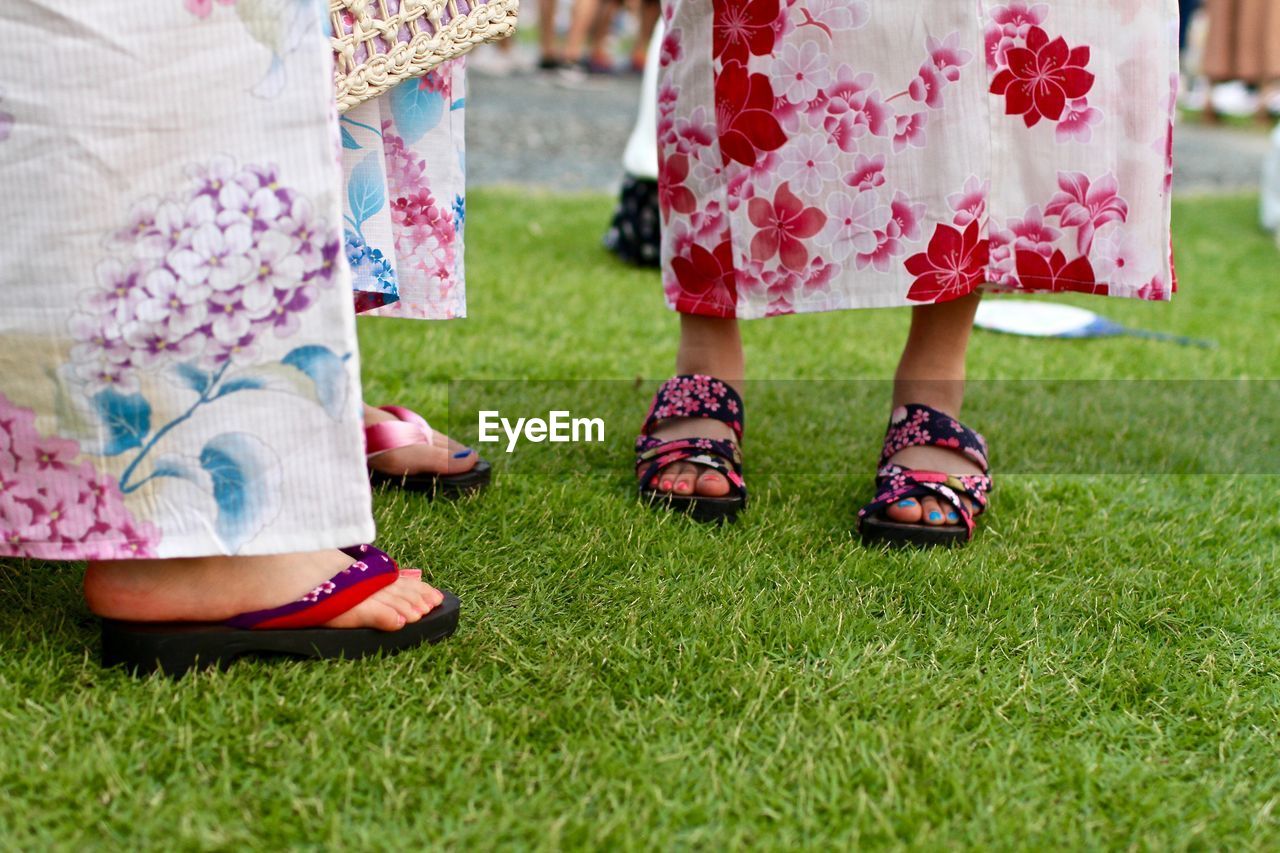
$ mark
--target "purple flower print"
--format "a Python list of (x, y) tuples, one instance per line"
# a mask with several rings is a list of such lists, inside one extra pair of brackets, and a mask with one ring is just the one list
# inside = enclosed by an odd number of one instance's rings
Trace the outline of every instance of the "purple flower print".
[(125, 506), (120, 491), (113, 480), (97, 472), (91, 462), (79, 460), (82, 450), (76, 442), (55, 436), (43, 436), (36, 430), (34, 411), (17, 406), (0, 393), (0, 554), (15, 554), (44, 559), (84, 555), (86, 543), (104, 542), (100, 557), (154, 557), (159, 529), (134, 519)]
[(256, 339), (267, 330), (281, 338), (298, 330), (297, 314), (314, 303), (315, 287), (333, 281), (338, 247), (308, 201), (280, 183), (275, 166), (239, 166), (222, 156), (187, 170), (191, 184), (183, 195), (142, 200), (132, 207), (125, 225), (108, 244), (132, 257), (102, 261), (97, 270), (98, 285), (83, 301), (84, 312), (71, 320), (75, 373), (91, 396), (108, 388), (130, 394), (138, 389), (138, 373), (194, 361), (204, 370), (216, 370), (228, 362), (244, 363), (257, 354)]

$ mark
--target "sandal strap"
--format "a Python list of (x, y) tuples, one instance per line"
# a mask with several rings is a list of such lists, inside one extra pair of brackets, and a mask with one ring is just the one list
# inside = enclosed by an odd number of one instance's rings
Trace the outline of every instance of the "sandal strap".
[(955, 418), (934, 408), (920, 404), (908, 404), (894, 409), (891, 415), (878, 467), (885, 468), (891, 458), (901, 450), (912, 447), (937, 447), (949, 449), (962, 454), (978, 465), (984, 473), (989, 472), (989, 458), (987, 442), (980, 434), (966, 427)]
[(744, 425), (744, 404), (738, 393), (727, 383), (708, 375), (695, 374), (676, 376), (663, 383), (656, 394), (641, 431), (641, 436), (649, 436), (657, 424), (666, 419), (682, 417), (696, 417), (716, 420), (726, 424), (732, 429), (738, 441), (742, 441)]
[(317, 627), (354, 608), (380, 590), (396, 582), (400, 575), (400, 568), (387, 554), (369, 544), (341, 549), (355, 561), (332, 578), (316, 587), (298, 600), (279, 607), (244, 613), (227, 620), (225, 624), (236, 628), (260, 630), (299, 629)]
[(392, 414), (398, 420), (381, 422), (365, 428), (366, 458), (371, 458), (401, 448), (421, 444), (431, 444), (435, 431), (422, 416), (411, 410), (396, 406), (382, 406), (379, 410)]
[(734, 441), (699, 438), (686, 438), (667, 441), (643, 435), (636, 440), (636, 467), (638, 479), (641, 484), (647, 484), (660, 470), (678, 462), (689, 462), (721, 473), (741, 496), (746, 497), (746, 487), (743, 475), (743, 460), (740, 448)]
[[(875, 514), (904, 499), (932, 496), (945, 502), (955, 509), (964, 524), (968, 537), (972, 537), (976, 524), (976, 515), (986, 510), (993, 483), (989, 475), (954, 475), (941, 472), (904, 468), (897, 465), (888, 465), (881, 468), (877, 477), (877, 494), (871, 502), (859, 510), (858, 517), (862, 519)], [(961, 496), (967, 496), (978, 508), (977, 513), (970, 513)]]

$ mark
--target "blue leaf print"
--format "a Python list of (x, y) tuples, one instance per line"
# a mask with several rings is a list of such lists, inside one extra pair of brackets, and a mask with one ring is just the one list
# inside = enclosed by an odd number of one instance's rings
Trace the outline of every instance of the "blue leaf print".
[(198, 368), (192, 362), (175, 364), (173, 370), (181, 384), (202, 395), (208, 390), (212, 380), (211, 374)]
[(147, 400), (139, 394), (125, 395), (112, 389), (105, 389), (92, 398), (93, 406), (100, 420), (104, 434), (102, 456), (116, 456), (128, 450), (140, 447), (150, 430), (151, 422), (151, 407)]
[(457, 99), (453, 102), (450, 108), (451, 111), (456, 111), (464, 109), (466, 104), (466, 98), (465, 97)]
[(352, 217), (356, 224), (357, 229), (384, 206), (385, 198), (384, 191), (385, 181), (380, 166), (378, 153), (370, 153), (352, 172), (348, 186), (348, 201)]
[(414, 79), (401, 84), (390, 91), (390, 104), (393, 117), (401, 136), (407, 144), (416, 143), (428, 132), (438, 125), (444, 113), (445, 104), (443, 95), (425, 88), (421, 80)]
[(221, 385), (217, 396), (220, 398), (229, 394), (246, 390), (259, 390), (267, 387), (265, 382), (255, 377), (249, 376), (241, 376), (229, 379)]
[(336, 419), (341, 416), (346, 403), (348, 378), (343, 358), (326, 347), (318, 345), (309, 345), (294, 349), (282, 359), (282, 363), (297, 369), (307, 376), (315, 385), (316, 397), (329, 416)]
[(214, 531), (233, 554), (260, 532), (279, 510), (281, 475), (279, 459), (261, 440), (244, 433), (224, 433), (209, 441), (200, 453), (200, 465), (209, 475), (218, 512)]
[(344, 148), (352, 150), (359, 150), (361, 147), (354, 137), (346, 127), (341, 127), (341, 132), (342, 144)]

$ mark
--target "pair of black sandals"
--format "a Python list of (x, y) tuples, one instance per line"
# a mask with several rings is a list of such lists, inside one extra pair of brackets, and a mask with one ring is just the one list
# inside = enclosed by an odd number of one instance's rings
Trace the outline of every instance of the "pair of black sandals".
[[(949, 415), (925, 405), (913, 404), (896, 408), (891, 415), (877, 471), (875, 497), (858, 511), (858, 531), (866, 544), (923, 547), (960, 545), (972, 540), (978, 515), (985, 511), (992, 486), (986, 440)], [(636, 469), (641, 500), (688, 514), (698, 522), (731, 523), (748, 504), (740, 444), (743, 436), (744, 406), (740, 395), (727, 383), (705, 375), (679, 375), (660, 386), (636, 442)], [(722, 498), (679, 494), (657, 488), (653, 481), (661, 470), (681, 461), (723, 474), (730, 484), (730, 493)], [(960, 453), (978, 466), (982, 474), (963, 476), (933, 471), (910, 469), (889, 462), (894, 455), (909, 447), (938, 447)], [(667, 419), (696, 417), (719, 421), (730, 427), (736, 440), (685, 438), (666, 441), (651, 435), (656, 426)], [(887, 516), (888, 508), (902, 500), (932, 497), (953, 510), (959, 524), (932, 525), (897, 522)]]

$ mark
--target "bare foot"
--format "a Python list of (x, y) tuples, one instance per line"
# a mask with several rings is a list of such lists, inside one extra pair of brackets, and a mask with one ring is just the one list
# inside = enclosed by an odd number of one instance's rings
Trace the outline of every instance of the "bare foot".
[[(224, 557), (90, 562), (84, 581), (84, 595), (91, 610), (99, 616), (118, 620), (156, 622), (175, 621), (222, 621), (242, 613), (276, 607), (295, 601), (354, 562), (340, 550), (255, 557)], [(397, 581), (324, 625), (333, 628), (372, 628), (392, 632), (420, 619), (443, 601), (442, 593), (421, 581), (420, 571), (404, 570)]]
[[(726, 477), (719, 472), (691, 462), (677, 462), (662, 469), (650, 479), (649, 487), (664, 492), (685, 496), (724, 497), (730, 493), (731, 485)], [(651, 435), (662, 440), (673, 440), (683, 438), (699, 438), (736, 440), (733, 430), (726, 424), (709, 418), (674, 418), (662, 422), (652, 430)]]
[[(430, 443), (417, 444), (378, 454), (369, 460), (370, 467), (379, 472), (397, 477), (418, 474), (456, 475), (473, 469), (479, 460), (479, 455), (473, 450), (451, 439), (442, 433), (433, 430), (430, 439)], [(380, 422), (392, 422), (397, 420), (392, 414), (366, 405), (364, 409), (364, 420), (366, 427)]]

